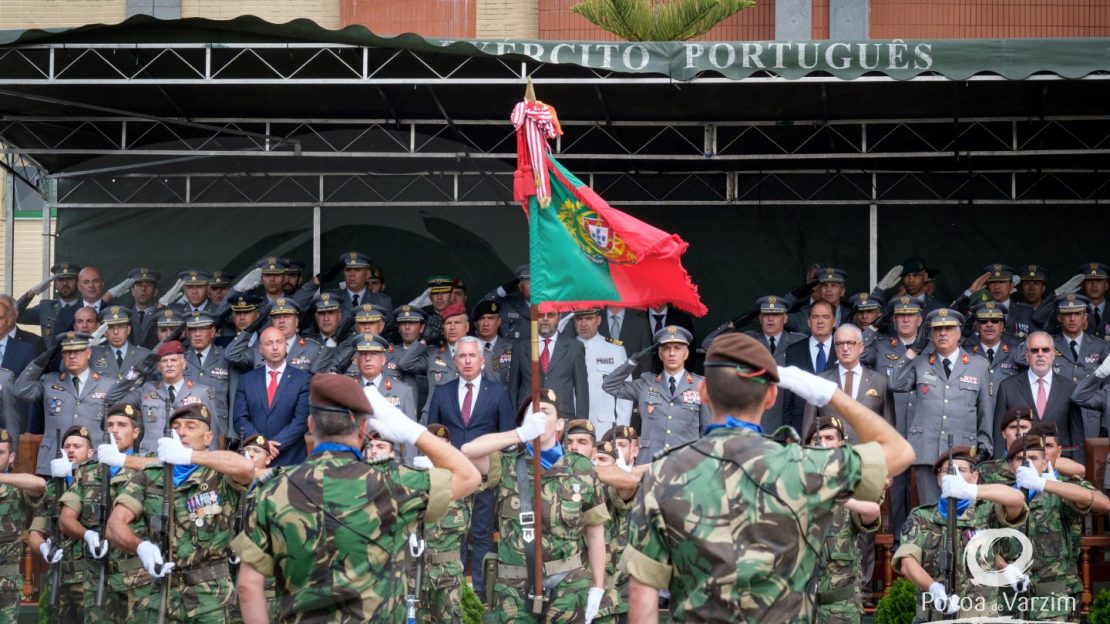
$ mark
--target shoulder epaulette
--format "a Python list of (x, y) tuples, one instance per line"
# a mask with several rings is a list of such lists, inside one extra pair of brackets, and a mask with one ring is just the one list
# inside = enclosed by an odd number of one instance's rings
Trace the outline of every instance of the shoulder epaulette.
[(623, 342), (619, 339), (610, 337), (606, 338), (607, 342), (608, 342), (617, 346), (623, 346)]

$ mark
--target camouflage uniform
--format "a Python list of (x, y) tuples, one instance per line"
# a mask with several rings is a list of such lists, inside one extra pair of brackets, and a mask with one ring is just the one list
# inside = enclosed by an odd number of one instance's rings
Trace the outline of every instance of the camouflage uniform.
[[(928, 621), (938, 619), (979, 616), (998, 617), (1000, 606), (997, 588), (973, 584), (962, 556), (962, 549), (977, 530), (1002, 527), (1017, 528), (1025, 521), (1027, 509), (1013, 522), (1007, 522), (1005, 509), (1001, 506), (986, 500), (979, 500), (972, 503), (957, 519), (957, 526), (960, 530), (961, 563), (958, 569), (956, 588), (945, 587), (949, 595), (958, 595), (966, 603), (984, 606), (983, 611), (962, 611), (957, 615), (943, 616), (938, 612), (925, 606), (919, 596), (916, 602), (916, 621)], [(901, 545), (893, 555), (892, 566), (896, 572), (901, 573), (901, 560), (911, 558), (917, 561), (932, 578), (944, 583), (945, 572), (942, 568), (940, 559), (949, 549), (948, 525), (938, 510), (937, 504), (914, 508), (904, 526), (900, 539)]]
[(615, 488), (610, 487), (606, 489), (606, 504), (611, 518), (605, 525), (605, 537), (607, 554), (606, 569), (606, 593), (594, 624), (608, 624), (625, 620), (628, 610), (629, 575), (619, 568), (619, 561), (629, 538), (629, 512), (632, 504), (623, 500)]
[(20, 568), (24, 550), (23, 532), (31, 520), (32, 511), (41, 503), (40, 499), (25, 490), (4, 484), (0, 484), (0, 622), (17, 622), (23, 584), (23, 578)]
[(886, 463), (879, 445), (871, 443), (834, 449), (805, 448), (795, 444), (783, 446), (744, 428), (720, 428), (654, 462), (641, 483), (631, 515), (630, 540), (621, 561), (622, 568), (645, 585), (670, 591), (672, 621), (731, 622), (809, 622), (814, 610), (807, 593), (818, 563), (818, 551), (801, 546), (820, 544), (836, 507), (850, 496), (862, 500), (879, 501), (885, 484)]
[[(434, 522), (443, 516), (450, 501), (450, 472), (440, 469), (425, 471), (407, 468), (389, 460), (363, 464), (351, 454), (327, 451), (310, 456), (304, 463), (283, 469), (259, 488), (258, 503), (231, 547), (240, 558), (264, 575), (276, 577), (281, 622), (348, 623), (404, 621), (406, 587), (403, 560), (408, 538), (421, 520)], [(327, 531), (317, 529), (324, 521), (329, 525)]]
[(460, 556), (463, 541), (467, 535), (472, 512), (471, 497), (466, 497), (451, 502), (444, 517), (438, 521), (426, 523), (424, 530), (425, 547), (417, 621), (423, 623), (461, 623), (463, 618), (461, 584), (465, 582), (463, 565)]
[[(258, 498), (258, 491), (264, 482), (273, 476), (275, 468), (252, 484), (246, 493), (241, 497), (237, 513), (236, 529), (238, 533), (245, 526), (247, 518), (254, 513)], [(271, 622), (278, 622), (278, 605), (276, 587), (276, 579), (272, 576), (266, 576), (264, 583), (264, 593), (268, 610), (268, 615)], [(233, 624), (241, 624), (243, 620), (238, 599), (229, 606), (229, 621)], [(237, 579), (237, 573), (239, 569), (239, 563), (232, 564), (233, 577)]]
[[(222, 624), (226, 622), (228, 609), (235, 596), (226, 558), (229, 545), (232, 539), (232, 524), (242, 489), (228, 477), (206, 467), (197, 467), (174, 491), (174, 506), (172, 552), (163, 554), (164, 561), (175, 561), (176, 567), (164, 582), (170, 582), (170, 603), (167, 609), (167, 622), (188, 622)], [(164, 494), (163, 466), (155, 464), (135, 473), (123, 488), (114, 502), (135, 514), (137, 522), (143, 522), (151, 535), (150, 526), (161, 514)], [(132, 605), (132, 620), (136, 622), (156, 622), (163, 588), (160, 581), (138, 592)]]
[(603, 525), (610, 517), (605, 505), (605, 493), (589, 459), (574, 453), (566, 453), (541, 475), (541, 500), (533, 502), (533, 508), (542, 512), (542, 554), (545, 568), (544, 581), (557, 583), (551, 592), (544, 592), (553, 598), (546, 603), (545, 615), (538, 617), (531, 614), (531, 604), (526, 595), (527, 576), (525, 548), (535, 548), (533, 543), (524, 541), (516, 465), (518, 458), (526, 459), (528, 488), (532, 488), (533, 460), (523, 451), (492, 455), (489, 462), (500, 464), (500, 483), (490, 482), (490, 487), (497, 487), (497, 505), (501, 538), (498, 544), (498, 572), (495, 587), (496, 603), (492, 607), (500, 623), (515, 622), (583, 623), (587, 594), (593, 582), (588, 563), (585, 527)]
[(980, 475), (979, 480), (979, 484), (990, 484), (1003, 483), (1012, 484), (1014, 481), (1014, 476), (1005, 457), (1001, 457), (979, 463), (977, 469)]
[[(84, 612), (90, 623), (127, 623), (129, 611), (129, 597), (134, 589), (150, 585), (154, 581), (143, 569), (138, 557), (114, 547), (108, 549), (109, 573), (102, 606), (96, 609), (95, 602), (100, 571), (100, 561), (87, 557), (84, 579)], [(103, 539), (106, 529), (100, 525), (98, 516), (102, 481), (101, 465), (93, 459), (77, 468), (73, 485), (62, 497), (61, 504), (74, 510), (81, 525), (87, 529), (97, 531)], [(110, 481), (110, 494), (113, 501), (134, 472), (122, 467)], [(129, 527), (141, 539), (145, 539), (146, 531), (142, 519), (136, 519)]]
[[(62, 560), (50, 569), (43, 577), (44, 588), (51, 588), (53, 581), (53, 574), (60, 570), (61, 574), (56, 605), (50, 608), (51, 622), (70, 624), (83, 621), (83, 583), (86, 567), (84, 559), (85, 543), (80, 539), (76, 540), (66, 537), (64, 543)], [(56, 507), (65, 488), (59, 491), (59, 479), (48, 479), (45, 493), (35, 510), (29, 529), (49, 538), (51, 508)], [(60, 506), (57, 510), (60, 516)]]
[(860, 516), (844, 507), (835, 511), (823, 544), (821, 556), (822, 564), (818, 574), (817, 587), (817, 621), (830, 624), (859, 624), (863, 611), (861, 590), (858, 580), (862, 575), (861, 555), (857, 538), (862, 533), (875, 533), (881, 525), (881, 517), (866, 525), (862, 524)]

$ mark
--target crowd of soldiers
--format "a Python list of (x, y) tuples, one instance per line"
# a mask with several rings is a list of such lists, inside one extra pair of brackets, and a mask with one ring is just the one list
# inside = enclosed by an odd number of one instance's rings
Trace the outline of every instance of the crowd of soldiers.
[[(99, 269), (62, 262), (19, 300), (0, 295), (0, 410), (0, 507), (7, 538), (0, 546), (0, 621), (14, 621), (22, 587), (20, 534), (49, 567), (43, 589), (56, 622), (84, 617), (93, 622), (462, 621), (463, 586), (468, 575), (492, 622), (651, 622), (662, 606), (677, 620), (858, 622), (869, 601), (877, 530), (895, 534), (894, 568), (919, 589), (918, 619), (1009, 614), (1044, 620), (1066, 618), (1077, 609), (1079, 539), (1086, 515), (1110, 512), (1110, 499), (1085, 480), (1084, 440), (1105, 435), (1110, 398), (1105, 298), (1110, 267), (1090, 262), (1050, 294), (1045, 267), (991, 264), (948, 306), (935, 299), (932, 272), (920, 258), (905, 259), (869, 291), (847, 296), (845, 271), (815, 264), (794, 291), (766, 296), (698, 342), (690, 315), (664, 305), (643, 310), (615, 307), (537, 314), (538, 337), (530, 337), (530, 274), (526, 264), (497, 290), (470, 298), (462, 280), (444, 274), (428, 277), (426, 291), (400, 306), (386, 293), (384, 274), (367, 255), (353, 250), (315, 276), (291, 258), (265, 258), (242, 276), (188, 268), (164, 294), (158, 272), (140, 266), (107, 291)], [(1046, 548), (1024, 569), (1014, 545), (991, 549), (987, 566), (1006, 577), (1004, 589), (979, 585), (951, 543), (988, 528), (1014, 528)], [(303, 406), (276, 425), (275, 387), (286, 366), (310, 378)], [(42, 434), (33, 475), (11, 472), (21, 433)], [(260, 410), (244, 380), (263, 366), (272, 378)], [(538, 496), (533, 490), (535, 454), (542, 468)], [(537, 534), (543, 578), (535, 577)]]

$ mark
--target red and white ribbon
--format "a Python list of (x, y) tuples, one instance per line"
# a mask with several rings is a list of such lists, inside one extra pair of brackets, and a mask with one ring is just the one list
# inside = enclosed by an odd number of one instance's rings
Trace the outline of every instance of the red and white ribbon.
[[(511, 120), (518, 134), (518, 170), (523, 163), (519, 161), (526, 156), (534, 177), (535, 194), (540, 205), (545, 206), (549, 203), (550, 193), (550, 183), (544, 155), (551, 150), (547, 141), (558, 137), (562, 132), (553, 108), (539, 101), (522, 101), (514, 106), (511, 116)], [(526, 148), (526, 155), (519, 148), (522, 142)]]

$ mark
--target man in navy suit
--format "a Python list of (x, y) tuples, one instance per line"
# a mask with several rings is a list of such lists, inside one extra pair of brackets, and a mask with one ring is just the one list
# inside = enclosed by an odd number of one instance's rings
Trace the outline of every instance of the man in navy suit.
[[(32, 361), (37, 355), (34, 348), (29, 344), (13, 337), (16, 321), (16, 314), (12, 306), (0, 298), (0, 369), (7, 369), (8, 373), (0, 373), (0, 396), (6, 399), (9, 394), (14, 398), (14, 381)], [(42, 411), (41, 402), (31, 405), (18, 401), (0, 400), (4, 413), (0, 415), (0, 419), (15, 441), (13, 448), (17, 447), (19, 435), (28, 430), (28, 427), (36, 417), (41, 431)]]
[[(835, 326), (835, 312), (832, 305), (824, 300), (814, 302), (808, 311), (808, 324), (811, 335), (806, 339), (800, 340), (790, 345), (785, 352), (785, 366), (795, 366), (811, 373), (819, 375), (824, 372), (835, 368), (837, 364), (837, 355), (833, 345), (833, 330)], [(806, 402), (787, 390), (783, 402), (783, 424), (792, 426), (801, 434)]]
[(301, 463), (307, 456), (304, 437), (307, 432), (310, 375), (286, 364), (287, 343), (283, 333), (274, 326), (263, 331), (259, 339), (259, 348), (265, 364), (244, 374), (240, 378), (235, 394), (233, 421), (241, 441), (260, 434), (265, 437), (270, 455), (273, 459), (271, 466), (285, 466)]
[[(459, 378), (434, 388), (428, 411), (428, 424), (442, 424), (448, 428), (451, 443), (457, 448), (485, 434), (512, 430), (515, 426), (514, 411), (510, 401), (507, 387), (482, 375), (484, 359), (481, 345), (477, 338), (466, 336), (456, 341), (454, 361)], [(481, 559), (491, 550), (494, 512), (494, 497), (492, 491), (484, 491), (474, 496), (469, 540), (464, 540), (460, 556), (465, 566), (468, 559), (468, 542), (473, 539), (473, 547), (469, 555), (473, 584), (477, 594), (484, 599), (485, 582)]]

